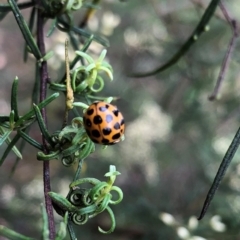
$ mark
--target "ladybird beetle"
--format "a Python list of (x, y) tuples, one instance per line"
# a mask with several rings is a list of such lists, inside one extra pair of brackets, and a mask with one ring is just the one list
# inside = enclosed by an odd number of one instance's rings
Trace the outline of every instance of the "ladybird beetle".
[(84, 126), (88, 135), (93, 142), (105, 145), (111, 145), (116, 143), (120, 141), (124, 133), (125, 126), (123, 117), (121, 113), (116, 106), (110, 104), (105, 102), (93, 102), (89, 107), (84, 114), (83, 119)]

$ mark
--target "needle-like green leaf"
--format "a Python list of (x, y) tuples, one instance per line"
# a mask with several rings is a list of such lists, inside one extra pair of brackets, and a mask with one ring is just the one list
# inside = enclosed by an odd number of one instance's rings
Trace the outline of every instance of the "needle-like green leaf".
[(0, 225), (0, 235), (7, 238), (7, 239), (14, 240), (34, 240), (34, 238), (27, 237), (12, 230), (2, 225)]
[(201, 220), (204, 216), (215, 194), (225, 174), (228, 167), (234, 156), (236, 152), (239, 147), (240, 141), (240, 128), (239, 128), (234, 137), (227, 151), (224, 156), (217, 173), (215, 177), (211, 187), (208, 192), (207, 196), (203, 205), (203, 207), (200, 215), (198, 219), (199, 220)]
[[(65, 28), (69, 30), (67, 31), (72, 31), (79, 35), (89, 39), (91, 37), (92, 33), (89, 32), (84, 29), (79, 28), (75, 26), (71, 26), (65, 21), (64, 21), (62, 17), (59, 17), (58, 19), (58, 23), (64, 27)], [(101, 37), (97, 35), (93, 35), (93, 40), (99, 43), (105, 47), (109, 47), (109, 42), (105, 37), (101, 36)]]
[(12, 130), (8, 129), (6, 129), (4, 130), (1, 126), (0, 128), (0, 146), (6, 141), (10, 134), (11, 134)]
[(23, 139), (31, 145), (40, 150), (43, 151), (43, 146), (35, 140), (29, 136), (29, 135), (24, 132), (20, 130), (18, 132)]
[[(34, 6), (35, 2), (34, 4), (34, 1), (29, 1), (31, 2), (25, 2), (17, 4), (17, 5), (19, 9), (23, 9), (28, 8)], [(0, 4), (0, 13), (7, 13), (11, 11), (12, 9), (10, 5), (8, 4)], [(17, 2), (17, 1), (18, 0), (14, 1)]]
[[(0, 137), (1, 141), (4, 140), (4, 138), (5, 138), (5, 141), (8, 145), (11, 143), (11, 140), (8, 136), (9, 136), (11, 132), (9, 129), (9, 131), (7, 130), (7, 138), (6, 138), (4, 137), (3, 139), (2, 136)], [(14, 153), (15, 153), (17, 157), (21, 159), (22, 157), (22, 156), (19, 150), (14, 146), (12, 149)], [(3, 129), (3, 128), (0, 127), (0, 135), (4, 135), (5, 133)]]
[(63, 240), (66, 236), (67, 232), (68, 216), (68, 212), (66, 212), (63, 220), (60, 224), (58, 232), (57, 232), (55, 240)]
[[(36, 10), (36, 8), (32, 8), (29, 21), (29, 29), (32, 34), (33, 31), (34, 21)], [(26, 62), (28, 58), (28, 46), (26, 42), (24, 42), (24, 62)]]
[[(19, 157), (17, 157), (14, 164), (11, 169), (10, 174), (10, 178), (12, 177), (14, 173), (21, 158)], [(20, 146), (19, 147), (19, 152), (21, 153), (23, 150), (26, 143), (26, 142), (21, 134), (21, 132), (23, 131), (19, 130), (19, 133), (23, 139), (21, 142)], [(26, 131), (26, 129), (24, 130), (28, 133), (30, 129), (29, 127)], [(23, 133), (29, 137), (24, 131)], [(14, 146), (13, 150), (14, 152), (14, 148), (15, 148)]]
[[(15, 123), (15, 127), (17, 127), (23, 124), (24, 124), (25, 121), (30, 119), (34, 117), (35, 115), (34, 109), (31, 110), (26, 114), (22, 117), (20, 117), (18, 121)], [(48, 105), (50, 103), (54, 100), (59, 96), (59, 93), (55, 93), (53, 94), (43, 101), (37, 105), (39, 109), (41, 109)]]
[[(1, 8), (0, 13), (0, 21), (4, 19), (8, 13), (10, 10), (11, 12), (11, 8), (9, 4), (5, 5), (7, 4), (0, 4)], [(15, 1), (18, 2), (18, 0)]]
[(57, 19), (55, 17), (52, 21), (49, 31), (47, 33), (47, 37), (50, 37), (53, 33), (56, 28)]
[(220, 0), (212, 0), (207, 8), (200, 21), (196, 28), (188, 39), (183, 45), (179, 51), (168, 61), (164, 64), (157, 68), (148, 72), (142, 73), (135, 73), (129, 74), (129, 76), (134, 77), (145, 77), (149, 76), (154, 75), (165, 70), (177, 62), (190, 48), (196, 41), (200, 36), (202, 33), (206, 31), (206, 27), (212, 16), (213, 15)]
[[(33, 109), (28, 112), (28, 113), (21, 117), (19, 119), (14, 125), (15, 128), (13, 129), (19, 129), (20, 127), (23, 129), (25, 128), (33, 122), (35, 121), (35, 114), (34, 109)], [(59, 93), (55, 93), (37, 105), (39, 109), (41, 109), (48, 105), (50, 103), (59, 96)], [(0, 116), (0, 126), (1, 126), (7, 129), (11, 127), (9, 123), (10, 119), (9, 116)], [(4, 132), (0, 138), (0, 144), (5, 141), (5, 134), (8, 134)]]
[(22, 158), (22, 155), (21, 154), (14, 145), (15, 145), (20, 138), (20, 136), (18, 133), (9, 144), (5, 151), (4, 151), (3, 155), (0, 160), (0, 166), (2, 165), (8, 155), (11, 150), (13, 150), (16, 155), (20, 158)]
[(61, 209), (65, 211), (69, 211), (73, 212), (77, 211), (77, 207), (76, 207), (72, 204), (64, 197), (61, 195), (54, 192), (49, 192), (48, 194), (54, 203), (56, 203)]
[(8, 2), (12, 9), (13, 13), (21, 31), (24, 38), (31, 51), (37, 60), (40, 60), (41, 58), (41, 54), (35, 41), (29, 29), (27, 24), (24, 19), (18, 7), (18, 6), (14, 0), (8, 0)]
[(48, 143), (52, 146), (54, 146), (54, 142), (53, 142), (49, 133), (46, 126), (43, 118), (41, 114), (40, 110), (37, 105), (33, 104), (33, 106), (36, 116), (38, 123), (39, 126), (42, 134)]
[(14, 128), (15, 120), (14, 122), (15, 116), (15, 114), (13, 110), (10, 112), (9, 121), (9, 125), (11, 130), (15, 129)]
[(11, 110), (14, 111), (14, 121), (17, 121), (19, 119), (18, 110), (18, 102), (17, 98), (18, 94), (18, 77), (15, 77), (15, 78), (12, 85), (11, 94)]
[(41, 204), (41, 209), (43, 221), (42, 237), (43, 240), (49, 240), (49, 229), (48, 218), (46, 210), (43, 204)]

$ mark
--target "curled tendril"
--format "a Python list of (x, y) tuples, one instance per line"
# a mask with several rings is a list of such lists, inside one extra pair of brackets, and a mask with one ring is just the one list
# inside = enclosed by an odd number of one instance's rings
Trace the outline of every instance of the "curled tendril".
[[(86, 139), (85, 137), (85, 142), (82, 143), (78, 143), (78, 142), (72, 146), (68, 148), (63, 152), (65, 156), (62, 159), (62, 161), (63, 165), (68, 166), (72, 165), (75, 162), (79, 160), (84, 159), (90, 154), (95, 151), (95, 146), (93, 142), (87, 137)], [(72, 143), (73, 145), (73, 142)]]
[(72, 156), (66, 156), (68, 157), (63, 157), (61, 160), (63, 165), (67, 167), (71, 166), (75, 161), (75, 157), (74, 159)]
[(115, 219), (114, 214), (110, 207), (108, 206), (106, 209), (109, 214), (109, 215), (111, 219), (112, 224), (109, 230), (107, 231), (104, 230), (100, 227), (98, 227), (99, 232), (103, 233), (104, 234), (109, 234), (113, 232), (116, 226), (116, 222)]
[(62, 151), (62, 156), (65, 157), (70, 156), (74, 156), (78, 150), (79, 146), (76, 144), (77, 145), (74, 144), (72, 145), (71, 146), (67, 148)]
[[(95, 83), (90, 87), (90, 89), (91, 91), (96, 93), (97, 92), (103, 91), (102, 90), (104, 86), (104, 81), (102, 77), (101, 76), (97, 76), (96, 79)], [(98, 88), (94, 88), (95, 85), (98, 85)]]
[(82, 0), (64, 0), (66, 1), (62, 1), (63, 5), (62, 12), (68, 12), (75, 11), (81, 8), (82, 6)]
[[(70, 184), (70, 188), (72, 189), (71, 193), (69, 197), (70, 202), (75, 206), (77, 205), (80, 206), (85, 205), (77, 211), (78, 218), (74, 218), (74, 223), (79, 224), (75, 222), (79, 217), (81, 220), (85, 213), (89, 213), (89, 218), (91, 218), (106, 210), (107, 210), (110, 215), (112, 222), (111, 228), (107, 231), (102, 230), (99, 226), (99, 231), (103, 233), (110, 233), (114, 230), (115, 226), (115, 218), (113, 213), (108, 204), (117, 204), (121, 202), (123, 198), (123, 194), (121, 189), (119, 187), (113, 186), (116, 176), (120, 174), (116, 169), (115, 166), (110, 166), (110, 171), (104, 175), (109, 178), (107, 182), (102, 182), (94, 178), (89, 178), (79, 179), (75, 181)], [(94, 186), (88, 191), (84, 188), (80, 188), (81, 184), (89, 183)], [(111, 191), (114, 191), (118, 193), (118, 198), (115, 200), (112, 199)], [(94, 208), (94, 211), (89, 211)]]
[(65, 212), (68, 211), (71, 213), (72, 212), (76, 212), (78, 209), (72, 204), (64, 197), (54, 192), (49, 192), (48, 194), (52, 200), (59, 208)]
[(37, 155), (37, 160), (42, 161), (48, 161), (54, 159), (58, 159), (60, 153), (59, 149), (58, 151), (50, 153), (51, 154), (45, 154), (42, 152), (38, 152)]
[(60, 15), (65, 14), (69, 16), (71, 15), (69, 14), (73, 11), (79, 10), (82, 6), (83, 2), (83, 0), (61, 0), (63, 1), (55, 0), (43, 0), (43, 5), (45, 9), (45, 13), (49, 15), (49, 16), (53, 18)]
[(60, 131), (59, 130), (57, 131), (51, 136), (52, 140), (55, 144), (59, 142), (59, 137)]
[(74, 213), (71, 217), (71, 219), (74, 223), (78, 225), (82, 225), (86, 223), (88, 221), (89, 217), (89, 215), (87, 214), (83, 214), (81, 215), (77, 213)]
[(75, 206), (86, 206), (91, 205), (91, 200), (88, 195), (89, 193), (89, 189), (77, 189), (73, 191), (72, 192), (69, 196), (68, 198), (71, 203)]
[[(69, 212), (69, 216), (73, 223), (80, 225), (84, 224), (91, 218), (97, 215), (106, 210), (110, 214), (111, 224), (110, 230), (106, 231), (98, 227), (99, 231), (106, 234), (111, 233), (115, 228), (116, 224), (114, 214), (108, 204), (117, 204), (123, 199), (123, 195), (122, 191), (119, 187), (113, 186), (116, 176), (120, 174), (115, 167), (115, 166), (110, 165), (110, 171), (104, 175), (109, 178), (107, 182), (102, 182), (95, 178), (85, 178), (74, 181), (70, 184), (70, 191), (66, 199), (58, 194), (50, 191), (49, 195), (54, 203), (58, 206), (57, 212), (62, 216), (66, 211)], [(112, 196), (111, 191), (115, 191), (119, 194), (119, 198), (116, 200), (112, 200)], [(91, 188), (79, 188), (84, 184), (89, 184), (94, 186)]]
[(71, 218), (71, 219), (75, 224), (80, 225), (81, 225), (87, 222), (87, 220), (91, 217), (91, 213), (95, 212), (96, 208), (96, 204), (95, 206), (94, 204), (83, 208), (80, 208), (78, 211), (74, 212)]
[(101, 183), (101, 181), (95, 178), (82, 178), (84, 179), (79, 179), (71, 183), (69, 187), (73, 189), (73, 190), (77, 188), (75, 187), (77, 187), (82, 184), (89, 183), (92, 185), (97, 185), (95, 184)]
[[(77, 117), (73, 119), (72, 122), (72, 126), (76, 128), (79, 128), (83, 126), (83, 118), (81, 117)], [(85, 103), (84, 107), (86, 105), (86, 108), (88, 108), (88, 104), (87, 106)]]
[[(40, 151), (37, 155), (37, 159), (42, 161), (56, 159), (61, 159), (63, 166), (70, 166), (77, 161), (84, 159), (90, 154), (95, 151), (95, 145), (88, 136), (83, 126), (83, 121), (81, 117), (77, 117), (72, 120), (71, 125), (68, 125), (61, 130), (56, 132), (52, 135), (47, 135), (49, 139), (51, 139), (50, 153), (48, 155)], [(82, 103), (77, 103), (80, 105), (82, 104), (83, 107), (89, 106), (83, 103)]]
[(110, 200), (110, 204), (116, 205), (117, 204), (121, 202), (123, 198), (123, 193), (120, 188), (116, 186), (112, 186), (111, 191), (116, 191), (118, 195), (118, 198), (115, 200), (110, 199), (112, 200)]
[(102, 193), (103, 193), (104, 189), (108, 187), (108, 184), (105, 182), (101, 182), (99, 183), (92, 188), (90, 193), (89, 194), (90, 198), (94, 200), (95, 201), (100, 202), (101, 200), (103, 199), (100, 199), (104, 197)]
[(110, 194), (106, 194), (99, 204), (97, 206), (96, 210), (96, 214), (103, 212), (107, 207), (110, 202), (112, 195)]
[(71, 76), (72, 74), (72, 81), (73, 91), (78, 94), (83, 93), (99, 92), (103, 89), (104, 85), (104, 81), (102, 77), (98, 75), (101, 72), (105, 72), (112, 81), (113, 79), (112, 69), (111, 65), (104, 61), (103, 61), (106, 55), (107, 51), (105, 48), (101, 53), (99, 57), (95, 62), (93, 58), (84, 52), (80, 51), (76, 51), (76, 54), (86, 60), (88, 64), (87, 66), (81, 66), (73, 70)]
[[(85, 51), (88, 49), (84, 49), (81, 51), (76, 51), (76, 56), (71, 65), (71, 70), (70, 74), (72, 91), (74, 92), (74, 95), (79, 95), (84, 96), (89, 103), (93, 99), (99, 100), (108, 101), (106, 97), (100, 97), (92, 96), (91, 93), (97, 93), (103, 90), (105, 82), (105, 79), (99, 74), (104, 71), (110, 79), (113, 80), (113, 71), (111, 65), (105, 61), (104, 61), (107, 51), (106, 49), (103, 50), (97, 60), (95, 60), (89, 55)], [(50, 88), (54, 90), (66, 92), (67, 90), (66, 84), (52, 83)], [(73, 108), (74, 106), (81, 107), (85, 109), (89, 106), (81, 102), (73, 102), (72, 104)], [(82, 66), (77, 67), (73, 69), (76, 64), (80, 59), (85, 59), (87, 64)], [(64, 30), (68, 31), (68, 29), (61, 29)], [(61, 26), (58, 27), (61, 28)], [(113, 97), (110, 98), (113, 99)]]
[(70, 31), (70, 27), (72, 24), (72, 20), (71, 15), (70, 17), (67, 13), (66, 15), (66, 22), (69, 24), (65, 25), (64, 25), (58, 21), (57, 20), (56, 26), (60, 31), (64, 32), (68, 32)]

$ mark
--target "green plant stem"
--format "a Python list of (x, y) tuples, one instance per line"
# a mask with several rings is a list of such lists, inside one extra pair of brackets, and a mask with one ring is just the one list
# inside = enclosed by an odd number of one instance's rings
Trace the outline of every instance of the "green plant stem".
[(74, 177), (73, 181), (76, 181), (80, 176), (80, 172), (81, 174), (82, 167), (84, 160), (85, 159), (81, 159), (79, 162), (77, 170)]
[(71, 240), (76, 240), (77, 239), (74, 231), (73, 226), (71, 221), (68, 221), (67, 227), (69, 234)]
[[(50, 197), (47, 193), (51, 191), (50, 180), (50, 172), (49, 161), (44, 161), (43, 164), (43, 173), (44, 191), (45, 201), (46, 211), (48, 216), (49, 228), (49, 239), (51, 240), (55, 239), (56, 232), (55, 231), (55, 227), (52, 202)], [(41, 4), (41, 0), (38, 1), (39, 5), (37, 17), (37, 43), (40, 51), (43, 57), (46, 54), (44, 40), (44, 17), (43, 13), (40, 8)], [(48, 74), (47, 63), (46, 61), (43, 61), (40, 66), (39, 68), (40, 78), (40, 102), (46, 99), (47, 91)], [(47, 128), (47, 122), (46, 109), (42, 107), (41, 113), (46, 126)], [(46, 154), (48, 153), (46, 139), (45, 141), (44, 137), (42, 138), (44, 153)]]
[[(76, 236), (73, 228), (72, 223), (71, 221), (68, 221), (67, 226), (68, 232), (71, 240), (75, 240), (76, 238)], [(81, 172), (82, 166), (84, 159), (81, 159), (79, 162), (77, 170), (74, 177), (73, 181), (76, 181), (79, 177)], [(70, 193), (70, 191), (68, 194), (69, 197)]]

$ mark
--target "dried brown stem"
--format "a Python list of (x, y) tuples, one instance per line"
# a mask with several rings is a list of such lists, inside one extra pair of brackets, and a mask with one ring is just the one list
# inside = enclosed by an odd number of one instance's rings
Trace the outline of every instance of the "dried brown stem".
[(236, 40), (238, 36), (238, 33), (237, 24), (235, 20), (231, 18), (226, 9), (222, 1), (220, 1), (219, 5), (225, 18), (231, 27), (232, 31), (232, 37), (229, 43), (228, 48), (223, 61), (222, 64), (218, 78), (214, 89), (212, 93), (209, 97), (209, 100), (212, 101), (216, 99), (217, 95), (218, 94), (221, 87), (226, 74), (227, 69), (228, 71), (230, 61), (232, 56), (233, 51), (235, 47)]

